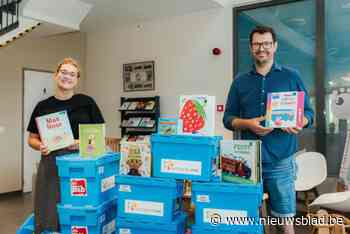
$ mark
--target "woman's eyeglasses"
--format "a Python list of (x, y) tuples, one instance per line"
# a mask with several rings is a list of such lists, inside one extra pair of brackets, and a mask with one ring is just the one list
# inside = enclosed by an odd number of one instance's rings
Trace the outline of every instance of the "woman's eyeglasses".
[(60, 73), (65, 76), (76, 77), (78, 76), (78, 74), (74, 72), (70, 72), (66, 70), (59, 70)]

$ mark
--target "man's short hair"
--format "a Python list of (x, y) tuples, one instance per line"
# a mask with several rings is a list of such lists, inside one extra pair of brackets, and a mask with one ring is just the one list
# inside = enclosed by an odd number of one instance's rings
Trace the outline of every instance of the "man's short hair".
[(263, 26), (259, 25), (261, 26), (257, 26), (251, 31), (250, 36), (250, 44), (252, 43), (253, 35), (256, 33), (262, 34), (267, 33), (271, 33), (273, 40), (273, 42), (276, 42), (276, 35), (273, 29), (273, 28), (267, 26)]

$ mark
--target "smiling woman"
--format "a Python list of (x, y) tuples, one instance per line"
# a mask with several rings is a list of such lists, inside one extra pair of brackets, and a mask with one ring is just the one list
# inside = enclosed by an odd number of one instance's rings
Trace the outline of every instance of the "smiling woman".
[[(104, 123), (103, 117), (95, 101), (89, 96), (81, 94), (74, 94), (74, 89), (77, 85), (80, 77), (80, 69), (78, 64), (74, 59), (66, 58), (58, 65), (53, 78), (55, 82), (55, 94), (47, 99), (38, 103), (33, 111), (27, 130), (29, 133), (28, 143), (32, 148), (41, 152), (41, 158), (37, 174), (36, 187), (34, 202), (35, 226), (35, 233), (38, 234), (44, 231), (59, 232), (59, 225), (56, 208), (56, 204), (60, 202), (60, 198), (59, 181), (56, 164), (56, 158), (65, 154), (73, 152), (77, 150), (79, 145), (79, 124), (98, 123)], [(42, 143), (37, 126), (35, 121), (36, 117), (61, 111), (67, 111), (69, 120), (76, 143), (67, 148), (50, 152), (47, 146)]]

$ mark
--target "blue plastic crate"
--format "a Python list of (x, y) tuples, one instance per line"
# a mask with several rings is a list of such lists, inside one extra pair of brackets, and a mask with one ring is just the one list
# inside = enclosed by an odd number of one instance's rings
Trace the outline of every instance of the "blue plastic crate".
[(119, 153), (108, 153), (104, 156), (99, 158), (83, 158), (78, 156), (78, 154), (59, 157), (57, 158), (56, 163), (58, 167), (58, 172), (60, 179), (61, 200), (61, 204), (70, 204), (76, 206), (82, 206), (86, 205), (97, 206), (103, 202), (111, 199), (116, 196), (115, 177), (118, 172), (119, 159), (120, 157)]
[(132, 219), (118, 218), (116, 222), (117, 224), (117, 234), (156, 234), (154, 233), (161, 234), (183, 234), (185, 233), (185, 229), (186, 219), (187, 218), (186, 214), (182, 213), (181, 212), (174, 220), (174, 221), (168, 224), (163, 223), (151, 222), (145, 222)]
[(22, 225), (16, 232), (16, 234), (32, 234), (34, 231), (34, 214), (31, 214), (25, 221)]
[(171, 179), (128, 176), (118, 176), (116, 180), (118, 191), (118, 217), (141, 221), (154, 222), (169, 223), (181, 212), (182, 206), (183, 184), (182, 182)]
[(259, 225), (255, 226), (249, 225), (250, 226), (239, 225), (241, 226), (234, 225), (236, 226), (230, 226), (225, 229), (214, 227), (216, 226), (210, 227), (202, 227), (198, 225), (193, 225), (191, 228), (192, 232), (190, 233), (195, 234), (263, 234), (263, 226)]
[(163, 135), (155, 134), (151, 136), (152, 148), (152, 156), (153, 176), (180, 179), (188, 179), (196, 181), (219, 181), (220, 179), (217, 173), (217, 165), (219, 161), (219, 147), (222, 137), (216, 136), (212, 137), (180, 135)]
[(115, 222), (117, 206), (116, 198), (112, 200), (107, 201), (96, 207), (92, 206), (80, 206), (82, 207), (67, 205), (57, 205), (60, 224), (61, 234), (81, 233), (82, 234), (95, 234), (106, 233), (111, 234), (115, 233)]
[[(228, 224), (232, 224), (232, 217), (249, 217), (250, 224), (254, 222), (253, 226), (258, 224), (259, 220), (259, 209), (262, 203), (263, 193), (262, 185), (260, 184), (255, 185), (249, 184), (216, 183), (208, 183), (192, 182), (192, 201), (195, 205), (195, 224), (208, 228), (213, 226), (213, 222), (218, 227), (225, 229), (230, 228)], [(235, 219), (236, 223), (241, 221)]]

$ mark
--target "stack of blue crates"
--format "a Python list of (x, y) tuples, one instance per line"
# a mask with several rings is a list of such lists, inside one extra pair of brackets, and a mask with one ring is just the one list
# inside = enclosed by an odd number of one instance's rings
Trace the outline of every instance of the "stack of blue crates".
[(118, 176), (116, 180), (117, 181), (118, 195), (118, 210), (117, 225), (118, 233), (139, 234), (163, 233), (164, 234), (184, 234), (186, 216), (182, 211), (182, 205), (183, 185), (181, 181), (176, 181), (175, 179), (165, 178), (156, 178), (129, 176)]
[[(195, 136), (189, 135), (152, 135), (151, 141), (152, 145), (153, 175), (157, 177), (192, 180), (192, 202), (195, 206), (195, 225), (192, 226), (192, 234), (198, 234), (221, 233), (246, 234), (259, 234), (263, 233), (262, 226), (258, 223), (259, 217), (259, 208), (261, 205), (263, 192), (261, 185), (222, 183), (220, 177), (217, 173), (218, 164), (220, 159), (220, 141), (222, 137)], [(254, 222), (241, 224), (227, 222), (228, 217), (248, 217)]]
[(61, 203), (57, 205), (58, 212), (61, 228), (61, 234), (81, 233), (98, 234), (102, 233), (111, 234), (115, 233), (115, 221), (117, 205), (115, 177), (118, 173), (119, 153), (108, 153), (98, 158), (82, 158), (77, 154), (65, 155), (56, 159), (60, 179), (61, 199)]

